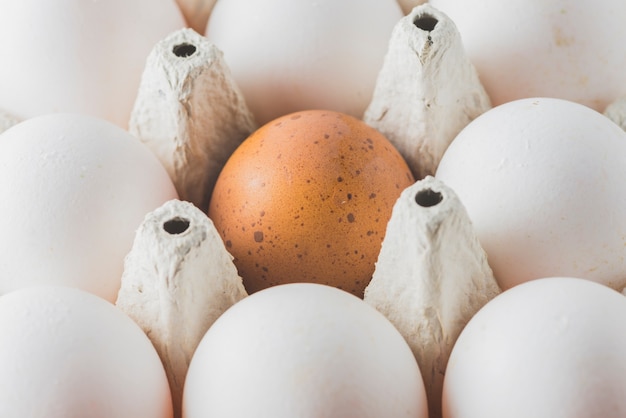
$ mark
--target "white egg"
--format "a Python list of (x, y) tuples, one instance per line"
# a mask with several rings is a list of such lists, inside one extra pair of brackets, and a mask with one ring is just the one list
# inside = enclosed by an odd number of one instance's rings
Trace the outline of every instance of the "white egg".
[(78, 287), (96, 294), (110, 301), (114, 301), (120, 286), (124, 257), (131, 249), (135, 232), (146, 214), (178, 196), (166, 171), (149, 149), (124, 130), (109, 122), (84, 115), (70, 114), (51, 114), (30, 119), (12, 127), (0, 135), (0, 258), (0, 294), (19, 288), (36, 284), (60, 284)]
[(0, 109), (23, 119), (53, 112), (80, 112), (107, 119), (123, 127), (127, 125), (147, 57), (155, 43), (173, 31), (185, 26), (185, 22), (174, 0), (108, 0), (104, 1), (60, 0), (21, 0), (0, 2), (0, 50), (3, 54), (0, 69)]
[(547, 278), (520, 285), (499, 295), (481, 309), (470, 321), (462, 332), (453, 349), (446, 370), (443, 393), (443, 418), (557, 418), (590, 417), (617, 418), (626, 417), (626, 297), (611, 289), (583, 279), (567, 278)]
[(229, 0), (216, 2), (209, 19), (206, 34), (224, 53), (224, 57), (251, 110), (261, 124), (291, 112), (319, 108), (344, 112), (360, 118), (371, 99), (378, 73), (383, 63), (392, 29), (404, 14), (395, 0), (264, 0)]
[(424, 385), (415, 359), (404, 339), (385, 317), (362, 300), (346, 292), (330, 286), (307, 283), (297, 283), (272, 287), (245, 298), (226, 311), (212, 326), (201, 341), (192, 359), (185, 384), (183, 414), (184, 418), (215, 417), (245, 418), (254, 417), (289, 418), (343, 417), (366, 418), (427, 417)]
[(42, 286), (19, 290), (0, 297), (0, 416), (26, 418), (44, 417), (49, 418), (106, 418), (172, 418), (171, 398), (165, 372), (156, 351), (143, 331), (127, 316), (111, 304), (98, 297), (77, 289)]
[(472, 122), (457, 136), (444, 154), (435, 176), (455, 190), (466, 208), (500, 286), (505, 289), (526, 281), (545, 276), (569, 276), (587, 278), (620, 290), (626, 285), (626, 192), (624, 185), (626, 176), (626, 133), (602, 114), (580, 104), (558, 99), (537, 98), (514, 101), (499, 106), (483, 114)]
[(617, 98), (626, 94), (626, 56), (623, 40), (626, 36), (626, 2), (619, 0), (610, 0), (599, 3), (594, 0), (478, 0), (474, 1), (442, 0), (430, 0), (430, 4), (448, 15), (458, 27), (468, 56), (476, 67), (487, 92), (495, 105), (522, 98), (542, 96), (561, 98), (581, 103), (600, 111)]

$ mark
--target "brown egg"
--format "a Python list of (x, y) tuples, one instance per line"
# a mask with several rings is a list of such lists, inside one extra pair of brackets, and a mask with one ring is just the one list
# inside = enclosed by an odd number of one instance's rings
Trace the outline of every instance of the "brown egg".
[(333, 111), (311, 110), (285, 115), (261, 127), (242, 143), (229, 159), (219, 177), (213, 193), (208, 213), (231, 255), (249, 293), (276, 285), (295, 282), (312, 282), (335, 286), (361, 297), (371, 278), (392, 209), (401, 192), (415, 181), (404, 159), (383, 135), (357, 118)]

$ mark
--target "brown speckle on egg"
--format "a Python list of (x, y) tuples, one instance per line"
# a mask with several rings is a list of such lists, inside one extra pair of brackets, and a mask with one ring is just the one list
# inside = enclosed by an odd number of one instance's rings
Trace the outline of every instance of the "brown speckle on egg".
[[(354, 117), (335, 112), (313, 110), (287, 115), (261, 127), (242, 143), (226, 164), (215, 186), (208, 214), (225, 240), (248, 292), (252, 293), (272, 285), (295, 282), (311, 282), (328, 284), (345, 289), (360, 297), (371, 278), (392, 209), (402, 190), (415, 182), (408, 167), (398, 152), (382, 134)], [(252, 231), (245, 231), (244, 226), (253, 224)], [(271, 243), (268, 232), (271, 228), (272, 232)]]

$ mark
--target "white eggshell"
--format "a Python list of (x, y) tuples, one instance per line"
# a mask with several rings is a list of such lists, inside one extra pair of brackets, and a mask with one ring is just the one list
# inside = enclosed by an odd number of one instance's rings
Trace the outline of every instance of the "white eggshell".
[(243, 418), (256, 417), (281, 418), (354, 417), (364, 418), (427, 417), (424, 385), (416, 361), (404, 339), (384, 316), (357, 297), (333, 287), (308, 283), (298, 283), (272, 287), (247, 297), (226, 311), (214, 324), (203, 338), (192, 359), (185, 384), (183, 414), (184, 418), (217, 417)]
[(264, 0), (231, 0), (216, 2), (209, 19), (206, 34), (224, 53), (224, 57), (251, 110), (260, 124), (294, 111), (320, 108), (344, 112), (360, 118), (371, 99), (378, 73), (381, 68), (393, 27), (404, 16), (396, 0)]
[(435, 176), (455, 190), (466, 208), (500, 286), (504, 289), (535, 278), (550, 276), (569, 276), (587, 278), (621, 290), (626, 284), (626, 186), (626, 133), (602, 114), (580, 104), (558, 99), (537, 98), (520, 100), (501, 105), (483, 114), (472, 122), (457, 136), (444, 154)]
[(457, 25), (468, 55), (477, 69), (487, 92), (495, 105), (522, 98), (542, 96), (561, 98), (581, 103), (601, 111), (616, 98), (626, 94), (626, 57), (623, 40), (626, 36), (626, 2), (619, 0), (611, 0), (600, 3), (594, 0), (477, 0), (472, 2), (455, 0), (430, 0), (430, 4), (448, 15)]
[(71, 0), (21, 0), (0, 2), (0, 50), (3, 54), (0, 69), (0, 108), (22, 119), (52, 112), (80, 112), (103, 118), (126, 128), (147, 57), (155, 43), (173, 31), (185, 26), (185, 22), (174, 0), (117, 0), (95, 1)]
[(165, 372), (156, 351), (140, 328), (128, 317), (112, 305), (98, 297), (77, 289), (41, 286), (16, 291), (0, 297), (0, 417), (45, 418), (172, 418), (171, 398)]
[(46, 283), (74, 286), (94, 293), (110, 301), (114, 301), (120, 286), (124, 258), (132, 246), (135, 232), (146, 214), (177, 195), (168, 174), (149, 149), (124, 130), (109, 122), (84, 115), (70, 114), (53, 114), (30, 119), (12, 127), (0, 135), (0, 263), (0, 294), (29, 285)]
[(590, 417), (617, 418), (626, 417), (626, 297), (611, 289), (583, 279), (565, 278), (547, 278), (526, 283), (501, 294), (484, 306), (468, 323), (453, 348), (446, 371), (443, 393), (443, 418), (557, 418)]

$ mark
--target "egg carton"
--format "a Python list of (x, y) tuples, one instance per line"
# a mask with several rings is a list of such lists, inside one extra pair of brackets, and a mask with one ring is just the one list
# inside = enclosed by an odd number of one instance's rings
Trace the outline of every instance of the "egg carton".
[[(445, 15), (427, 4), (414, 9), (397, 24), (391, 37), (388, 52), (378, 78), (371, 102), (363, 116), (363, 121), (383, 133), (401, 153), (420, 182), (406, 191), (396, 205), (372, 282), (364, 300), (390, 316), (409, 342), (424, 372), (432, 412), (437, 415), (443, 372), (447, 357), (463, 323), (498, 291), (484, 253), (478, 244), (462, 206), (452, 191), (432, 177), (446, 147), (467, 123), (490, 108), (490, 103), (473, 66), (464, 54), (460, 37), (453, 24)], [(148, 59), (128, 129), (155, 152), (169, 172), (182, 199), (191, 201), (205, 213), (217, 177), (230, 154), (257, 126), (240, 90), (234, 81), (221, 51), (205, 37), (190, 29), (182, 29), (172, 34), (156, 45)], [(133, 266), (148, 247), (134, 248), (128, 258), (119, 302), (155, 340), (171, 332), (156, 331), (154, 323), (141, 315), (154, 316), (154, 312), (141, 312), (140, 306), (156, 306), (145, 298), (154, 293), (146, 291), (149, 281), (138, 287), (131, 272), (142, 270)], [(433, 251), (433, 240), (438, 242), (442, 237), (428, 236), (426, 243), (407, 232), (406, 221), (423, 237), (431, 228), (443, 232), (447, 223), (456, 224), (459, 230), (439, 234), (459, 234), (469, 250), (461, 256), (460, 249), (451, 245), (449, 254), (437, 244), (438, 252)], [(183, 292), (176, 286), (190, 286), (195, 282), (186, 277), (186, 268), (162, 269), (158, 271), (176, 271), (177, 275), (165, 281), (152, 282), (152, 287), (168, 282), (172, 294), (198, 294), (191, 291)], [(414, 267), (413, 256), (405, 257), (405, 265), (397, 262), (398, 243), (426, 254), (430, 260), (423, 269)], [(178, 404), (182, 396), (181, 382), (188, 365), (177, 361), (180, 370), (171, 370), (165, 361), (169, 373), (177, 378), (171, 381)], [(432, 207), (415, 205), (415, 196), (429, 191), (443, 197), (442, 202)], [(418, 300), (411, 307), (392, 304), (400, 291), (418, 295)], [(444, 257), (463, 258), (463, 275), (447, 270)], [(183, 262), (177, 252), (149, 258), (177, 265)], [(171, 351), (167, 344), (178, 344), (176, 338), (154, 343), (164, 357)], [(197, 219), (188, 206), (178, 214), (167, 213), (171, 219)], [(388, 282), (394, 268), (408, 273), (403, 283)], [(168, 324), (188, 323), (193, 319), (182, 317), (171, 319)], [(405, 312), (437, 312), (436, 316), (410, 315)], [(182, 237), (163, 234), (160, 239), (180, 241)], [(127, 286), (143, 289), (141, 294), (125, 292)], [(444, 287), (449, 294), (446, 303), (440, 301)], [(445, 276), (454, 286), (437, 283)], [(140, 229), (137, 242), (146, 242)], [(442, 241), (453, 243), (458, 240), (451, 236)], [(415, 335), (414, 329), (423, 329), (426, 334)], [(174, 312), (171, 308), (162, 306), (159, 311)], [(466, 292), (476, 295), (467, 302)], [(183, 235), (190, 239), (195, 233), (187, 232)], [(197, 343), (203, 332), (195, 332)], [(167, 244), (155, 248), (169, 249)], [(187, 359), (194, 348), (191, 343)], [(449, 305), (455, 307), (443, 314)], [(434, 90), (433, 85), (446, 87)]]
[[(457, 28), (448, 17), (428, 3), (410, 9), (402, 20), (395, 26), (371, 101), (362, 117), (363, 121), (382, 132), (403, 155), (418, 181), (404, 191), (394, 207), (373, 277), (365, 292), (364, 300), (388, 317), (410, 346), (423, 374), (431, 417), (441, 417), (441, 398), (444, 374), (451, 351), (465, 324), (489, 301), (501, 292), (463, 204), (455, 192), (442, 181), (433, 177), (445, 151), (463, 128), (492, 107), (490, 100), (463, 48)], [(205, 39), (190, 31), (181, 31), (168, 39), (169, 44), (159, 50), (165, 55), (158, 61), (168, 68), (167, 73), (175, 73), (172, 68), (180, 65), (180, 57), (171, 54), (178, 45), (211, 46)], [(162, 118), (151, 117), (140, 123), (131, 122), (131, 128), (141, 139), (141, 124), (157, 123), (145, 131), (164, 132), (158, 125)], [(246, 120), (251, 119), (234, 81), (227, 96), (237, 97), (238, 111), (247, 115)], [(606, 108), (605, 115), (615, 122), (621, 119), (620, 100)], [(151, 72), (162, 72), (163, 65), (146, 68), (145, 79), (152, 78)], [(234, 136), (231, 143), (234, 149), (244, 135)], [(226, 80), (231, 78), (227, 65), (221, 64)], [(142, 108), (157, 105), (153, 95)], [(150, 95), (147, 83), (138, 96)], [(172, 114), (172, 109), (162, 108), (157, 114)], [(257, 128), (250, 122), (245, 129), (250, 132)], [(195, 86), (191, 75), (184, 85)], [(190, 282), (181, 276), (174, 280), (180, 283)], [(179, 118), (183, 127), (191, 124), (183, 118)], [(196, 202), (201, 208), (206, 202), (206, 198)], [(211, 106), (228, 104), (213, 100)], [(423, 260), (415, 261), (415, 254), (420, 254)], [(166, 85), (162, 83), (158, 89), (162, 92)], [(406, 303), (407, 295), (412, 295), (413, 299)]]
[[(364, 301), (386, 316), (406, 340), (416, 358), (424, 380), (431, 418), (441, 417), (441, 397), (444, 373), (454, 344), (468, 321), (501, 291), (461, 199), (452, 188), (434, 176), (446, 150), (466, 125), (493, 107), (462, 45), (459, 33), (451, 19), (431, 5), (401, 2), (406, 14), (395, 26), (373, 95), (361, 120), (383, 133), (404, 157), (418, 181), (403, 191), (394, 207), (372, 279), (364, 294)], [(206, 25), (213, 2), (180, 2), (192, 28), (179, 29), (159, 42), (149, 55), (127, 130), (154, 152), (170, 175), (180, 197), (147, 214), (136, 235), (134, 245), (127, 257), (117, 306), (133, 318), (151, 339), (166, 369), (177, 415), (182, 402), (183, 384), (193, 353), (210, 326), (230, 307), (248, 296), (233, 261), (213, 223), (206, 215), (213, 188), (225, 163), (240, 143), (259, 127), (227, 65), (222, 52), (198, 30)], [(619, 99), (606, 108), (605, 116), (622, 126), (626, 126), (626, 100)], [(0, 112), (0, 132), (19, 122), (14, 116)]]

